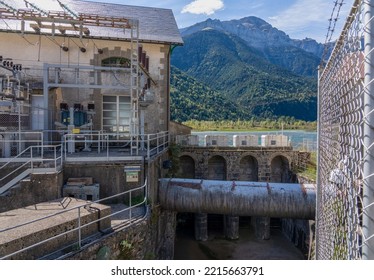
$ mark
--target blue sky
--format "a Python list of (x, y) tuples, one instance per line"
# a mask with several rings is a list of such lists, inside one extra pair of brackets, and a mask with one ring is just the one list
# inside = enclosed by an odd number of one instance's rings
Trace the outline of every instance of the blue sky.
[[(95, 1), (116, 3), (128, 5), (147, 6), (172, 9), (178, 25), (180, 28), (187, 27), (210, 18), (223, 20), (238, 19), (248, 16), (256, 16), (261, 18), (273, 25), (275, 27), (287, 33), (291, 38), (298, 39), (302, 39), (306, 37), (312, 38), (320, 42), (325, 42), (329, 20), (334, 4), (334, 0), (160, 0), (156, 1), (144, 0), (93, 0)], [(353, 0), (345, 0), (340, 14), (340, 18), (337, 25), (337, 30), (334, 34), (338, 36), (352, 6)]]

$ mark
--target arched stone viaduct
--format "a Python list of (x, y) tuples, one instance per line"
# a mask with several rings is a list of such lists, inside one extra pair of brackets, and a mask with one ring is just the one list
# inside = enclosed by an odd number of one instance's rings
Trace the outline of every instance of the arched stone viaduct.
[(295, 170), (305, 167), (309, 159), (310, 154), (306, 152), (295, 151), (290, 147), (239, 147), (182, 147), (179, 157), (179, 173), (177, 177), (194, 179), (227, 180), (261, 182), (284, 183), (296, 182)]
[[(292, 147), (212, 147), (182, 146), (178, 156), (179, 164), (179, 171), (176, 178), (230, 181), (264, 182), (279, 183), (297, 183), (296, 170), (305, 168), (311, 154), (307, 152), (294, 151)], [(270, 235), (270, 212), (268, 217), (268, 215), (253, 217), (252, 221), (256, 232), (256, 236), (262, 239), (269, 239)], [(208, 236), (207, 224), (208, 222), (207, 213), (195, 212), (195, 238), (198, 240), (207, 240)], [(230, 239), (236, 239), (239, 235), (239, 217), (234, 215), (224, 215), (225, 232), (225, 236)]]

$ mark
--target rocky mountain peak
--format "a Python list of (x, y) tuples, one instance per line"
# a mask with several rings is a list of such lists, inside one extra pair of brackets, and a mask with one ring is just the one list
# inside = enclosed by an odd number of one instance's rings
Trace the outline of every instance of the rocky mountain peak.
[(311, 38), (306, 38), (302, 40), (291, 39), (286, 33), (274, 27), (263, 19), (253, 16), (244, 17), (244, 18), (225, 21), (221, 21), (217, 19), (207, 19), (206, 21), (198, 23), (186, 28), (180, 29), (182, 36), (187, 36), (199, 31), (209, 28), (233, 34), (246, 41), (248, 45), (256, 48), (260, 50), (267, 48), (271, 48), (275, 46), (284, 46), (295, 47), (312, 54), (320, 58), (323, 52), (324, 45), (317, 42)]

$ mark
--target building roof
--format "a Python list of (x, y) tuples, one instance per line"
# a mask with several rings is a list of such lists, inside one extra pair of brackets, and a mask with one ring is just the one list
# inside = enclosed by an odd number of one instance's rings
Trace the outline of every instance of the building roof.
[[(137, 19), (139, 22), (139, 40), (146, 42), (166, 43), (178, 45), (182, 45), (183, 41), (171, 9), (166, 9), (147, 7), (133, 6), (118, 4), (107, 3), (76, 0), (51, 0), (47, 1), (27, 0), (2, 0), (0, 3), (0, 8), (4, 9), (21, 11), (26, 10), (41, 14), (43, 16), (50, 12), (62, 12), (76, 19), (76, 15), (85, 14), (97, 15), (108, 18), (112, 17), (116, 18)], [(127, 40), (131, 37), (129, 29), (124, 32), (123, 28), (97, 26), (87, 26), (90, 32), (89, 37), (104, 39), (119, 40)], [(21, 25), (19, 20), (9, 19), (0, 22), (0, 30), (11, 31), (21, 31)], [(26, 21), (24, 32), (29, 33), (36, 33), (30, 26), (29, 21)], [(71, 36), (78, 35), (75, 31), (75, 34), (66, 34)], [(0, 18), (4, 18), (1, 14)]]

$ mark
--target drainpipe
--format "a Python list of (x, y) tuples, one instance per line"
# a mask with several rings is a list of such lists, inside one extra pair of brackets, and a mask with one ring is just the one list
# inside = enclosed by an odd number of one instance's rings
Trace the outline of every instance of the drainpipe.
[(167, 55), (167, 67), (168, 71), (167, 72), (167, 105), (167, 117), (166, 131), (168, 131), (168, 132), (169, 142), (170, 140), (170, 135), (169, 131), (170, 127), (170, 79), (171, 65), (170, 60), (173, 48), (171, 45), (169, 48), (169, 51)]

